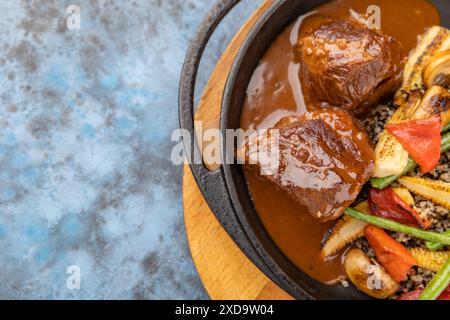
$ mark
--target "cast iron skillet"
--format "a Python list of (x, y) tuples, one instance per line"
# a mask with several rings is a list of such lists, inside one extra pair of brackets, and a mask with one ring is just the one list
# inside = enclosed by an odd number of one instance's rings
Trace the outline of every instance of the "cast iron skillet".
[[(368, 297), (354, 288), (331, 287), (314, 280), (296, 267), (276, 246), (263, 226), (256, 212), (248, 191), (241, 165), (224, 165), (216, 171), (210, 172), (202, 164), (191, 164), (191, 169), (200, 188), (213, 212), (228, 233), (245, 254), (270, 278), (282, 288), (297, 299), (367, 299)], [(248, 35), (237, 56), (227, 81), (222, 103), (220, 128), (223, 135), (226, 129), (239, 129), (241, 110), (249, 81), (259, 61), (273, 41), (288, 25), (301, 15), (310, 11), (315, 7), (326, 2), (326, 0), (276, 0), (257, 22)], [(201, 57), (210, 37), (220, 22), (240, 0), (219, 0), (202, 22), (188, 50), (180, 81), (179, 106), (180, 126), (189, 132), (191, 137), (195, 137), (194, 130), (194, 93), (196, 76)], [(450, 4), (445, 0), (431, 0), (440, 10), (443, 25), (448, 24), (450, 13)], [(201, 159), (197, 142), (191, 144), (185, 143), (186, 152), (194, 159)], [(222, 163), (226, 163), (226, 149), (222, 149)]]

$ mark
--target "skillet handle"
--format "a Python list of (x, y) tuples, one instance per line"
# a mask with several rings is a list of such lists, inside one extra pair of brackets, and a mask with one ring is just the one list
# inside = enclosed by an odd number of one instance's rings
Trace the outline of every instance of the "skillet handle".
[(179, 98), (179, 108), (180, 128), (189, 133), (191, 142), (184, 140), (184, 145), (185, 151), (191, 160), (190, 166), (194, 176), (199, 186), (209, 205), (221, 223), (225, 224), (227, 222), (225, 216), (229, 216), (234, 211), (230, 206), (228, 194), (223, 177), (222, 167), (215, 171), (209, 171), (204, 165), (202, 161), (202, 156), (196, 138), (194, 126), (194, 96), (197, 73), (204, 50), (216, 28), (225, 17), (241, 0), (218, 0), (212, 8), (199, 26), (193, 39), (190, 44), (183, 67), (180, 81)]
[(215, 171), (210, 171), (205, 167), (201, 161), (202, 157), (199, 150), (198, 144), (195, 138), (194, 123), (194, 94), (196, 78), (201, 58), (207, 44), (215, 29), (227, 14), (241, 0), (219, 0), (204, 19), (191, 43), (184, 63), (180, 81), (179, 98), (179, 107), (180, 127), (190, 134), (191, 141), (184, 140), (184, 146), (185, 150), (192, 160), (190, 166), (194, 176), (198, 184), (210, 207), (221, 224), (236, 243), (247, 256), (264, 272), (270, 276), (271, 272), (261, 258), (246, 235), (236, 215), (226, 186), (222, 167)]

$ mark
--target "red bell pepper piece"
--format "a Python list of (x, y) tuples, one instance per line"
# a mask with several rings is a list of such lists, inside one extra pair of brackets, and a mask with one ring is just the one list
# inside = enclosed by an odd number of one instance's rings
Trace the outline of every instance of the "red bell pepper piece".
[(436, 115), (426, 119), (408, 121), (396, 124), (389, 124), (385, 126), (386, 130), (397, 139), (408, 152), (411, 157), (419, 164), (422, 173), (426, 173), (434, 169), (439, 163), (441, 152), (441, 130), (442, 128), (440, 115)]
[(406, 203), (397, 195), (393, 189), (388, 187), (382, 190), (379, 190), (374, 188), (370, 190), (368, 199), (370, 211), (373, 215), (396, 221), (400, 223), (415, 227), (419, 227), (424, 229), (428, 229), (432, 225), (432, 221), (423, 217), (415, 210)]
[(418, 299), (423, 291), (422, 289), (418, 289), (413, 291), (404, 293), (397, 298), (397, 300), (418, 300)]
[(397, 282), (406, 281), (410, 268), (418, 264), (410, 252), (400, 243), (391, 237), (382, 229), (370, 225), (365, 228), (365, 236), (374, 251), (378, 261)]
[[(418, 300), (423, 291), (423, 289), (419, 289), (409, 292), (403, 294), (398, 297), (397, 300)], [(437, 300), (450, 300), (450, 287), (448, 287), (439, 297)]]
[(450, 300), (450, 286), (439, 296), (438, 300)]

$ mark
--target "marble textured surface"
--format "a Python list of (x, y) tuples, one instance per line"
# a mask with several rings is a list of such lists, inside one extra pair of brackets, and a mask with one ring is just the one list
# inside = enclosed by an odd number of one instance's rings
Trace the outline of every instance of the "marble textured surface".
[[(207, 299), (190, 257), (184, 231), (181, 197), (181, 168), (170, 163), (170, 133), (178, 126), (177, 101), (178, 80), (187, 45), (202, 17), (213, 4), (211, 0), (136, 0), (129, 1), (83, 0), (72, 1), (54, 0), (40, 1), (6, 0), (0, 2), (1, 19), (0, 62), (0, 298), (75, 299)], [(245, 0), (219, 31), (210, 45), (200, 73), (200, 84), (204, 82), (226, 43), (258, 1)], [(81, 29), (69, 30), (66, 25), (66, 7), (74, 4), (81, 7)], [(71, 290), (66, 286), (67, 268), (71, 265), (79, 266), (81, 271), (81, 289)]]

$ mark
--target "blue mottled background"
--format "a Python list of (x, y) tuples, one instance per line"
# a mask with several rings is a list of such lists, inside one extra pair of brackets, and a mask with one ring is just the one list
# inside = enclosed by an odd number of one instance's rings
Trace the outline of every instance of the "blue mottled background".
[[(177, 101), (178, 80), (187, 45), (202, 17), (213, 4), (213, 0), (137, 0), (127, 1), (87, 0), (67, 1), (59, 0), (37, 1), (4, 0), (0, 2), (0, 184), (0, 298), (75, 299), (200, 299), (207, 298), (190, 257), (184, 231), (181, 195), (181, 167), (173, 166), (170, 160), (170, 133), (178, 126)], [(209, 46), (199, 76), (199, 91), (228, 41), (259, 1), (244, 0), (220, 29)], [(71, 264), (81, 267), (81, 290), (69, 290), (66, 285), (67, 269)], [(81, 9), (81, 30), (69, 30), (66, 25), (68, 5), (78, 5)]]

